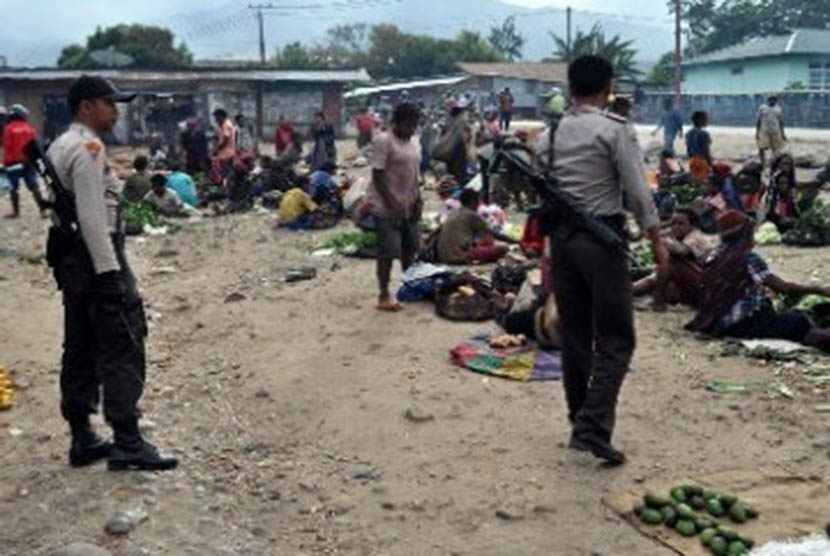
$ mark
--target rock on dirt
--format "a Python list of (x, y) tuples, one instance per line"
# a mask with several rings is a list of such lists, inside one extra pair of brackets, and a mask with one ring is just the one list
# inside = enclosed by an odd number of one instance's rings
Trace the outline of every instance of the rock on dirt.
[(434, 420), (434, 415), (416, 407), (411, 407), (405, 412), (404, 417), (409, 421), (413, 423), (422, 423), (429, 422)]

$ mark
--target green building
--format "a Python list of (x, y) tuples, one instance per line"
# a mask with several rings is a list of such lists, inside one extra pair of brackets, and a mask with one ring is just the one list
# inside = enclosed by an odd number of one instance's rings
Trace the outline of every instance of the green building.
[(830, 30), (818, 29), (798, 29), (788, 34), (752, 39), (743, 43), (687, 60), (684, 64), (683, 93), (688, 94), (755, 94), (797, 89), (815, 91), (830, 91)]

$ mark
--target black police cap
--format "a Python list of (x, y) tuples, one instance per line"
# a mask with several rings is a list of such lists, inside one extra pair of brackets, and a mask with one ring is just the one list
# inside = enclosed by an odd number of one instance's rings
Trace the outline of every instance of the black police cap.
[(81, 75), (71, 87), (68, 94), (68, 101), (70, 106), (77, 106), (82, 100), (106, 99), (120, 103), (131, 102), (137, 95), (134, 93), (128, 93), (119, 91), (108, 79), (99, 76), (85, 75)]

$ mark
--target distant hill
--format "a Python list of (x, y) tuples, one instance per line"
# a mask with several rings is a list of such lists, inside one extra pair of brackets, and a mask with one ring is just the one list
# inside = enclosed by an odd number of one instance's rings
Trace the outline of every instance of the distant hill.
[[(490, 27), (516, 14), (518, 27), (527, 40), (524, 53), (525, 60), (538, 60), (551, 55), (554, 47), (549, 30), (565, 36), (566, 16), (564, 11), (528, 9), (493, 0), (475, 0), (473, 10), (464, 2), (445, 0), (353, 0), (348, 8), (330, 8), (326, 10), (297, 10), (293, 12), (266, 12), (266, 42), (269, 56), (275, 48), (294, 41), (309, 43), (323, 40), (327, 29), (337, 24), (360, 23), (394, 23), (407, 32), (449, 37), (465, 29), (477, 31), (487, 37)], [(230, 2), (222, 8), (184, 15), (170, 20), (169, 25), (184, 38), (199, 58), (247, 55), (258, 59), (258, 33), (255, 15), (246, 8), (247, 3)], [(620, 34), (623, 38), (634, 40), (642, 62), (653, 62), (674, 46), (671, 26), (660, 24), (634, 23), (613, 18), (576, 12), (573, 19), (574, 33), (579, 29), (587, 30), (596, 23), (600, 23), (608, 34)]]

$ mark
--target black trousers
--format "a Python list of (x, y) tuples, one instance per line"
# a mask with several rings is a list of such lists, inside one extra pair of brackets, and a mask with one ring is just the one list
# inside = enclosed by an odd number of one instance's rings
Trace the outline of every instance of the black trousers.
[(512, 120), (512, 112), (504, 111), (500, 113), (500, 127), (501, 129), (509, 131)]
[(65, 331), (60, 381), (62, 415), (70, 422), (85, 419), (97, 410), (103, 390), (103, 413), (109, 423), (139, 418), (138, 402), (142, 394), (145, 380), (145, 341), (147, 330), (143, 306), (121, 248), (116, 250), (129, 288), (123, 304), (114, 304), (97, 295), (90, 280), (71, 276), (78, 266), (69, 256), (61, 265), (61, 285), (63, 290), (64, 326)]
[(564, 383), (570, 419), (573, 424), (574, 435), (609, 442), (613, 433), (618, 396), (635, 348), (635, 335), (633, 319), (632, 292), (626, 255), (621, 249), (613, 250), (603, 245), (588, 233), (578, 230), (560, 231), (554, 235), (552, 259), (554, 290), (562, 326)]

